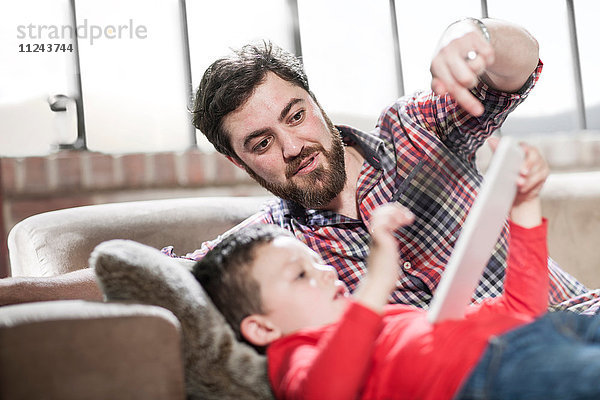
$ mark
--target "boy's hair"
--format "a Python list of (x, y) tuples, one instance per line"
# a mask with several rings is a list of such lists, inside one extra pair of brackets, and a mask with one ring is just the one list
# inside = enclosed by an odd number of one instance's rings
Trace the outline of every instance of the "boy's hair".
[(231, 56), (219, 59), (209, 66), (205, 72), (196, 93), (192, 110), (192, 124), (202, 132), (213, 145), (218, 152), (239, 160), (231, 146), (229, 138), (223, 127), (223, 120), (226, 115), (240, 107), (250, 97), (254, 90), (264, 79), (267, 72), (273, 72), (282, 79), (300, 87), (305, 90), (314, 98), (309, 89), (308, 81), (301, 62), (297, 57), (290, 53), (269, 42), (253, 45), (246, 45)]
[(256, 224), (242, 229), (227, 236), (193, 266), (193, 274), (227, 322), (233, 329), (239, 340), (245, 340), (240, 331), (240, 325), (243, 319), (252, 314), (264, 314), (261, 298), (260, 285), (253, 277), (251, 272), (256, 253), (262, 245), (272, 242), (278, 236), (292, 236), (290, 232), (274, 225), (262, 224)]

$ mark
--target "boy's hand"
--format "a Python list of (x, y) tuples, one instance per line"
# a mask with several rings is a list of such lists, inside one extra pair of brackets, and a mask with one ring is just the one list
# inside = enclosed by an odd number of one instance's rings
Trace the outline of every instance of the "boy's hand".
[[(550, 171), (547, 163), (537, 148), (524, 143), (519, 143), (524, 153), (524, 159), (519, 172), (519, 176), (517, 180), (517, 194), (514, 201), (513, 206), (517, 206), (526, 201), (532, 200), (539, 196), (541, 190), (548, 176)], [(493, 152), (495, 151), (500, 140), (495, 137), (491, 137), (487, 140)]]
[[(397, 241), (394, 235), (394, 231), (403, 226), (411, 224), (414, 220), (414, 215), (406, 208), (397, 203), (389, 203), (381, 206), (374, 210), (369, 222), (369, 231), (371, 235), (371, 254), (376, 253), (385, 253), (393, 258), (398, 259)], [(369, 265), (369, 270), (372, 268)]]
[(526, 201), (532, 200), (538, 197), (543, 186), (549, 174), (549, 168), (547, 163), (537, 148), (521, 143), (520, 145), (524, 152), (524, 160), (520, 170), (519, 177), (517, 181), (517, 194), (513, 206), (516, 206)]
[[(510, 213), (510, 219), (517, 224), (526, 227), (532, 227), (541, 223), (541, 204), (539, 196), (541, 190), (549, 174), (549, 169), (548, 165), (537, 148), (531, 146), (524, 143), (519, 143), (524, 152), (524, 159), (519, 172), (519, 176), (517, 180), (517, 192)], [(494, 152), (499, 142), (499, 138), (489, 138), (488, 141)]]
[(413, 222), (414, 216), (408, 209), (396, 203), (390, 203), (378, 207), (373, 213), (369, 221), (369, 230), (371, 237), (370, 253), (367, 260), (368, 272), (361, 285), (354, 295), (356, 299), (376, 311), (380, 310), (387, 302), (388, 296), (395, 287), (399, 269), (399, 256), (397, 239), (393, 236), (394, 231)]

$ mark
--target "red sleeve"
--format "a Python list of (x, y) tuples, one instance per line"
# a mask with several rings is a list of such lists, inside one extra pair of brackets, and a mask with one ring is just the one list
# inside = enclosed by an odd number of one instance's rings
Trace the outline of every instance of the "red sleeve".
[(546, 312), (548, 307), (549, 279), (549, 274), (547, 266), (547, 220), (543, 219), (542, 225), (532, 228), (524, 228), (509, 221), (510, 230), (507, 266), (504, 284), (504, 292), (502, 296), (487, 301), (483, 308), (490, 311), (502, 309), (511, 314), (524, 314), (536, 317)]
[(548, 307), (549, 279), (547, 264), (548, 253), (547, 248), (547, 220), (543, 219), (542, 224), (536, 227), (527, 229), (510, 222), (509, 250), (504, 288), (504, 301), (508, 310), (537, 316), (546, 312)]
[(381, 331), (382, 317), (370, 309), (356, 302), (351, 302), (340, 322), (331, 328), (324, 330), (322, 336), (304, 332), (290, 335), (275, 342), (269, 346), (267, 354), (269, 367), (269, 377), (276, 399), (350, 399), (358, 396), (366, 380), (371, 361), (375, 340)]

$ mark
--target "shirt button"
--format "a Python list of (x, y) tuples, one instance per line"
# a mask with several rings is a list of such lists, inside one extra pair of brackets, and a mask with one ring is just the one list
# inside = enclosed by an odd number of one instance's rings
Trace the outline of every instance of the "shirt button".
[(408, 261), (406, 261), (405, 263), (404, 261), (403, 268), (406, 270), (410, 270), (412, 266), (410, 262)]

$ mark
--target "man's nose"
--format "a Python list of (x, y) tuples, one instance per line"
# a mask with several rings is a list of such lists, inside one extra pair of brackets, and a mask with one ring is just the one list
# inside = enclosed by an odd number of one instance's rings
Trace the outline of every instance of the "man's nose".
[(282, 151), (284, 159), (289, 160), (293, 159), (300, 154), (303, 148), (303, 141), (292, 133), (286, 132), (282, 132), (280, 136), (282, 145)]

